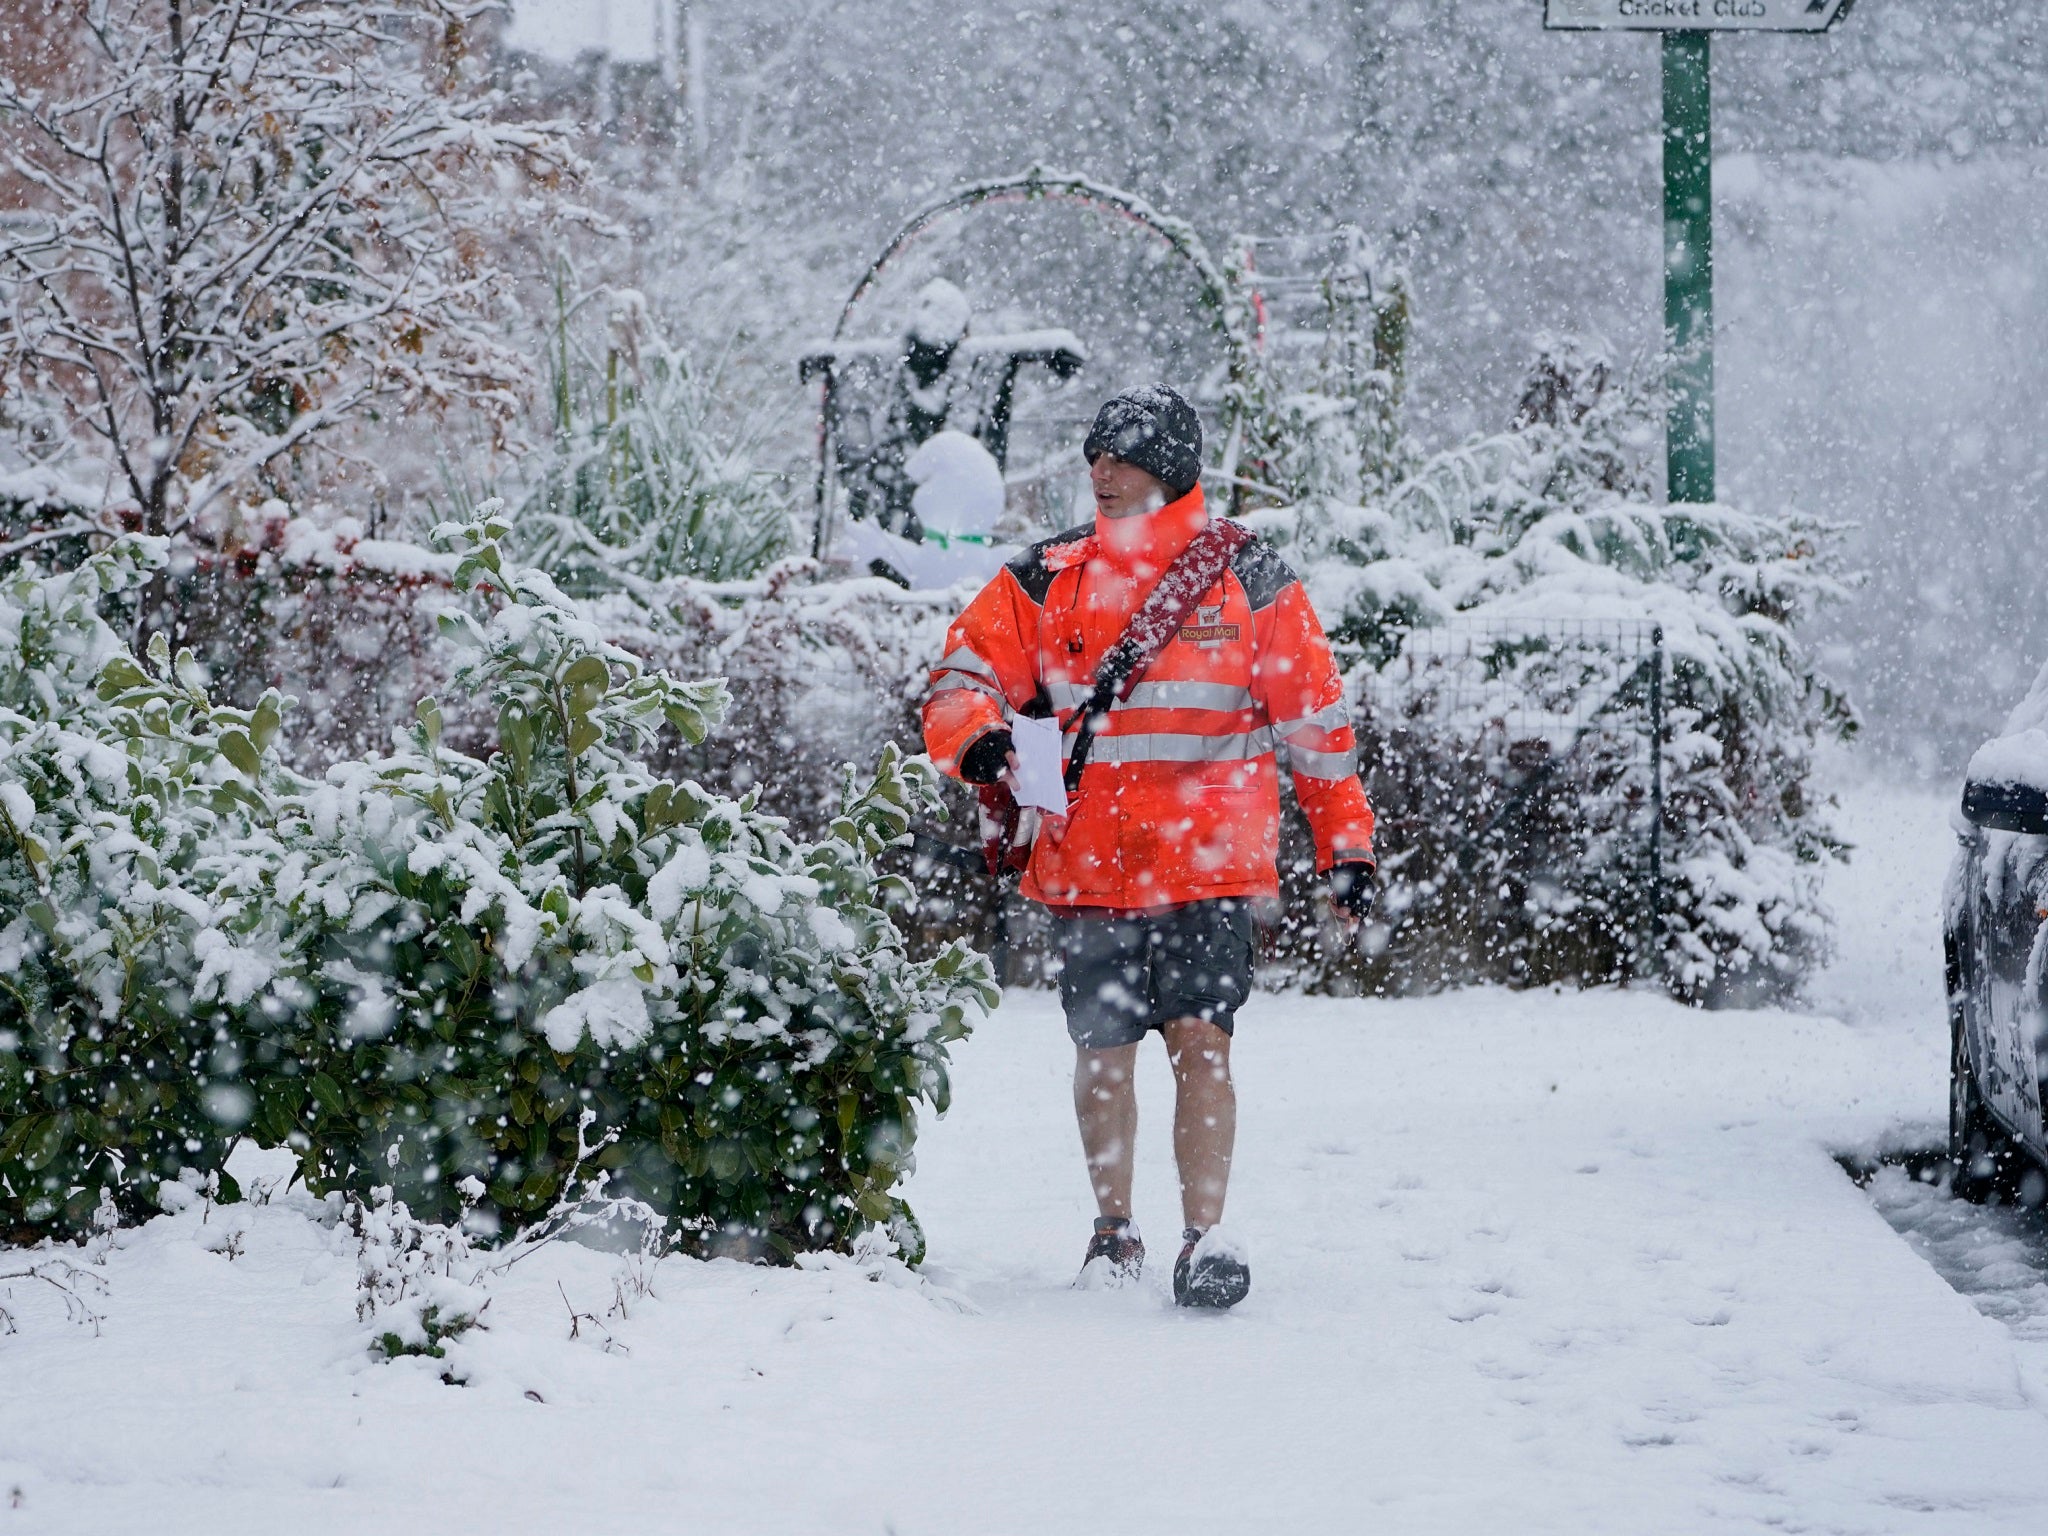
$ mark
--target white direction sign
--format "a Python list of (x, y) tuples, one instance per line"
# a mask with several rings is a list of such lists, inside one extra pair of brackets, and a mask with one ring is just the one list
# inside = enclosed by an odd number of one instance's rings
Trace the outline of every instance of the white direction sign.
[(1726, 31), (1819, 32), (1828, 30), (1848, 9), (1853, 0), (1546, 0), (1545, 27), (1560, 30)]

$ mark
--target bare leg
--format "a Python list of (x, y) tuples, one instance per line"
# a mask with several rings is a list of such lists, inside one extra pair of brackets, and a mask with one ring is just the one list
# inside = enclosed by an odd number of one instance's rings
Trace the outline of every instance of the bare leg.
[(1163, 1031), (1177, 1083), (1174, 1141), (1186, 1226), (1205, 1230), (1221, 1221), (1227, 1190), (1236, 1129), (1236, 1103), (1229, 1062), (1231, 1039), (1222, 1029), (1198, 1018), (1186, 1017), (1168, 1022)]
[(1078, 1048), (1073, 1088), (1075, 1108), (1091, 1182), (1101, 1216), (1128, 1219), (1131, 1215), (1132, 1168), (1137, 1121), (1137, 1103), (1133, 1076), (1138, 1047), (1134, 1045), (1096, 1050)]

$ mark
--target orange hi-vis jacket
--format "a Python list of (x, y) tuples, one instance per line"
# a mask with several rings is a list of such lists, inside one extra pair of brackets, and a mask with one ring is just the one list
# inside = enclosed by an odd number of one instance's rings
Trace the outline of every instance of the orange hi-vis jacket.
[[(1374, 817), (1356, 770), (1356, 749), (1342, 682), (1323, 632), (1297, 577), (1269, 546), (1253, 539), (1098, 730), (1066, 818), (1048, 818), (1033, 846), (1021, 893), (1056, 909), (1157, 910), (1208, 898), (1277, 896), (1278, 764), (1285, 760), (1314, 833), (1320, 870), (1342, 860), (1371, 860)], [(1089, 695), (1094, 668), (1162, 574), (1208, 520), (1199, 486), (1151, 515), (1103, 519), (1035, 545), (1006, 565), (951, 626), (922, 711), (927, 749), (941, 770), (954, 774), (970, 745), (1045, 694), (1072, 753), (1074, 717)]]

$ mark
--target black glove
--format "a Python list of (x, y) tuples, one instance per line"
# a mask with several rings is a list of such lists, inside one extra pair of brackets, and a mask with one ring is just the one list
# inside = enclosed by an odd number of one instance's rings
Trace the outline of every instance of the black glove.
[(1329, 891), (1333, 905), (1361, 922), (1370, 915), (1375, 897), (1374, 874), (1376, 865), (1363, 861), (1348, 861), (1334, 865), (1329, 874)]
[(959, 761), (960, 778), (971, 784), (984, 785), (995, 783), (1007, 767), (1013, 744), (1012, 735), (1008, 730), (999, 729), (985, 733), (973, 741)]

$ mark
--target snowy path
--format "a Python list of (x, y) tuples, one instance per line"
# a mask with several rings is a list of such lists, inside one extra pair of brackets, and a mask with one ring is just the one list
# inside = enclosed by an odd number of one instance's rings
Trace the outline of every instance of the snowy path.
[(912, 1193), (933, 1242), (928, 1287), (874, 1280), (848, 1263), (810, 1274), (673, 1262), (614, 1334), (629, 1357), (567, 1339), (567, 1308), (604, 1310), (613, 1261), (551, 1250), (497, 1290), (490, 1331), (459, 1347), (471, 1387), (444, 1387), (424, 1365), (367, 1366), (351, 1311), (352, 1269), (319, 1229), (286, 1209), (253, 1210), (245, 1254), (232, 1262), (194, 1243), (195, 1215), (154, 1223), (114, 1256), (107, 1336), (97, 1340), (25, 1305), (23, 1335), (0, 1343), (0, 1532), (355, 1532), (383, 1527), (506, 1532), (633, 1528), (713, 1532), (1385, 1532), (2038, 1531), (2048, 1516), (2048, 1340), (1983, 1317), (1895, 1233), (1828, 1155), (1899, 1133), (1929, 1135), (1943, 1102), (1939, 1000), (1911, 953), (1929, 937), (1914, 864), (1934, 862), (1921, 829), (1905, 852), (1872, 847), (1831, 1005), (1856, 1022), (1772, 1013), (1694, 1014), (1644, 996), (1475, 993), (1395, 1004), (1261, 998), (1240, 1026), (1241, 1150), (1231, 1218), (1254, 1248), (1254, 1296), (1228, 1317), (1177, 1314), (1163, 1291), (1177, 1224), (1165, 1135), (1165, 1063), (1148, 1052), (1137, 1208), (1153, 1234), (1154, 1272), (1137, 1292), (1082, 1294), (1068, 1289), (1088, 1214), (1065, 1091), (1068, 1051), (1050, 998), (1017, 997), (960, 1053), (955, 1113), (926, 1133)]
[[(1030, 1099), (962, 1081), (963, 1116), (934, 1140), (922, 1194), (934, 1228), (963, 1226), (979, 1261), (948, 1276), (1044, 1356), (1021, 1402), (990, 1406), (985, 1436), (1006, 1448), (994, 1486), (1022, 1529), (1055, 1529), (1103, 1486), (1126, 1486), (1146, 1514), (1138, 1529), (1281, 1529), (1342, 1523), (1395, 1531), (1683, 1530), (1780, 1524), (1827, 1530), (2037, 1528), (2048, 1507), (2048, 1352), (2027, 1360), (1895, 1237), (1825, 1153), (1886, 1122), (1919, 1073), (1884, 1062), (1839, 1024), (1773, 1015), (1698, 1016), (1635, 999), (1472, 996), (1390, 1006), (1274, 1002), (1247, 1026), (1240, 1074), (1246, 1113), (1236, 1220), (1258, 1254), (1255, 1300), (1224, 1322), (1175, 1316), (1157, 1293), (1119, 1305), (1060, 1291), (1076, 1237), (1058, 1058), (1001, 1071), (1006, 1084), (1042, 1082)], [(1166, 1164), (1154, 1155), (1139, 1206), (1163, 1230), (1173, 1211)], [(1029, 1204), (1004, 1210), (980, 1191), (1007, 1146), (1002, 1188), (1034, 1191)], [(1272, 1030), (1272, 1049), (1255, 1048), (1254, 1025)], [(1445, 1082), (1441, 1105), (1417, 1089)], [(979, 1157), (946, 1155), (971, 1139)]]

